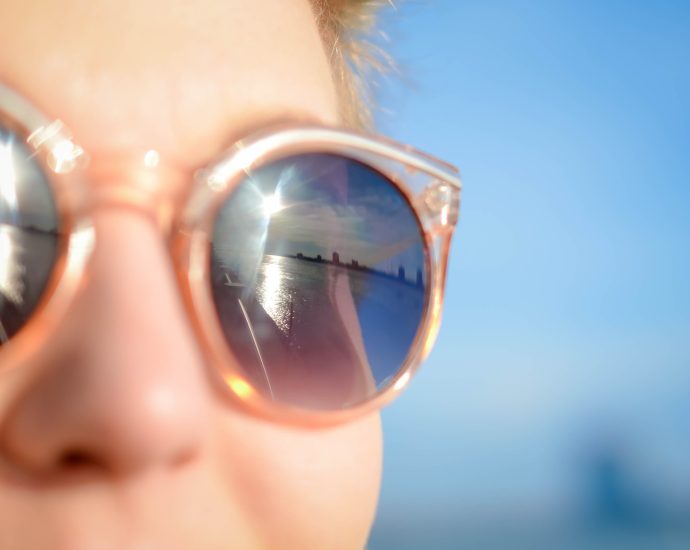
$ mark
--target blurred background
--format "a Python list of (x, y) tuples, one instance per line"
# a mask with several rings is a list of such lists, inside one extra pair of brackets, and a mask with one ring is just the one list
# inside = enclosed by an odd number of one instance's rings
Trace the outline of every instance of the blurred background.
[(403, 76), (386, 82), (379, 91), (383, 110), (376, 115), (381, 131), (460, 165), (465, 183), (461, 219), (452, 253), (444, 321), (436, 347), (407, 393), (384, 411), (385, 457), (382, 496), (369, 547), (373, 550), (420, 548), (578, 548), (690, 549), (690, 3), (685, 0), (522, 1), (400, 0), (382, 19), (391, 40), (386, 47), (398, 61)]

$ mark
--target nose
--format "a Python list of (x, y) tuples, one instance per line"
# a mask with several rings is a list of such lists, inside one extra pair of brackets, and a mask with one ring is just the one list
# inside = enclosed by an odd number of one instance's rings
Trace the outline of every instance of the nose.
[(198, 455), (204, 442), (211, 390), (205, 377), (201, 355), (179, 299), (173, 270), (164, 243), (153, 224), (140, 215), (132, 212), (113, 210), (100, 212), (94, 221), (96, 242), (84, 288), (75, 301), (68, 317), (31, 369), (31, 378), (13, 399), (0, 426), (0, 451), (22, 469), (33, 474), (50, 475), (87, 466), (117, 475), (179, 464)]

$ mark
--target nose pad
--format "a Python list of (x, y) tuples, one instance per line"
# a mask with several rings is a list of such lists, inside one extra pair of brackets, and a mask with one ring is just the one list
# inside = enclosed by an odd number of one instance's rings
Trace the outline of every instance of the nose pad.
[(134, 212), (114, 209), (100, 212), (94, 217), (96, 244), (88, 269), (85, 284), (59, 331), (41, 355), (39, 364), (32, 365), (32, 379), (15, 395), (0, 424), (0, 451), (23, 470), (37, 474), (52, 474), (87, 466), (117, 474), (173, 465), (190, 459), (198, 453), (204, 442), (211, 402), (211, 389), (205, 375), (202, 357), (182, 305), (168, 254), (156, 228), (147, 218)]

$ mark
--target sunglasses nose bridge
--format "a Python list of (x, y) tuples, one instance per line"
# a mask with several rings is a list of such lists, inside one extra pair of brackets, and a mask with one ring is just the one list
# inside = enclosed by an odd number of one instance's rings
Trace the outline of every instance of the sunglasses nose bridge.
[(90, 183), (86, 208), (88, 214), (107, 209), (124, 209), (139, 213), (150, 219), (159, 229), (162, 234), (169, 235), (176, 206), (183, 194), (185, 179), (177, 169), (159, 164), (156, 151), (149, 151), (143, 156), (144, 162), (119, 162), (113, 166), (112, 164), (95, 164), (90, 167), (87, 176)]
[(139, 188), (126, 185), (111, 184), (106, 186), (100, 186), (92, 191), (90, 195), (87, 208), (88, 214), (93, 215), (99, 211), (115, 209), (122, 209), (139, 213), (153, 222), (163, 234), (168, 234), (171, 226), (172, 218), (172, 205), (170, 200), (165, 200), (157, 194), (148, 192)]

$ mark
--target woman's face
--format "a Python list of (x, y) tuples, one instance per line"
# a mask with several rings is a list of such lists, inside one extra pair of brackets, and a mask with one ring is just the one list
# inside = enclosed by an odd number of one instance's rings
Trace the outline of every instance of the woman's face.
[[(182, 304), (164, 238), (146, 216), (134, 210), (115, 206), (99, 208), (93, 216), (97, 240), (87, 282), (63, 324), (36, 358), (0, 378), (0, 548), (70, 549), (334, 548), (363, 547), (373, 518), (379, 486), (381, 451), (378, 414), (331, 429), (305, 430), (269, 423), (244, 415), (217, 391)], [(203, 2), (78, 0), (18, 2), (0, 0), (0, 78), (52, 117), (63, 120), (92, 158), (87, 172), (92, 186), (137, 185), (146, 150), (156, 149), (162, 161), (152, 184), (164, 195), (185, 193), (191, 172), (250, 131), (279, 120), (310, 120), (337, 124), (336, 92), (308, 0), (207, 0)]]

